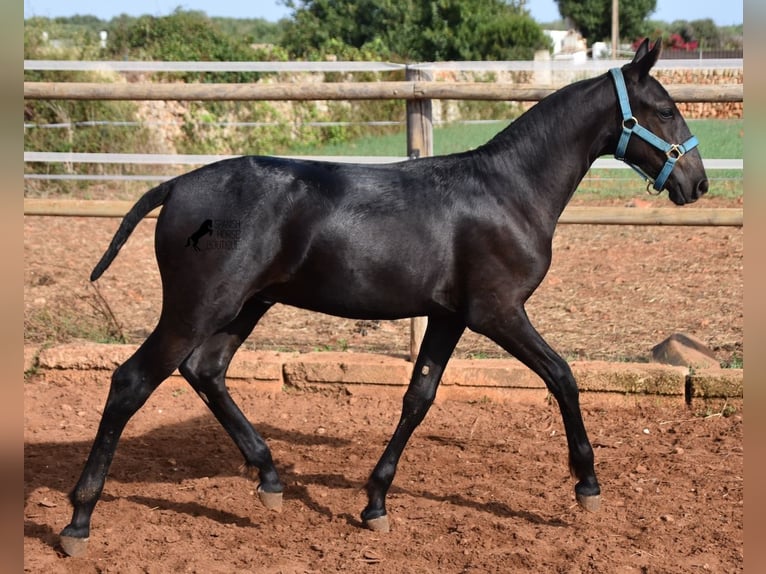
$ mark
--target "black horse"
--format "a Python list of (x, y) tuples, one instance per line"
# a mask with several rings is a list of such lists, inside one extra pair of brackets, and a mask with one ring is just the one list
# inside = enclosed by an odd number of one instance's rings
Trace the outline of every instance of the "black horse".
[[(146, 193), (129, 211), (90, 278), (94, 281), (104, 272), (139, 221), (154, 208), (163, 205), (156, 227), (156, 255), (163, 285), (162, 311), (156, 328), (133, 355), (115, 371), (95, 441), (80, 478), (69, 498), (74, 506), (72, 521), (61, 533), (62, 548), (71, 556), (85, 551), (93, 511), (101, 493), (122, 430), (158, 385), (178, 368), (237, 444), (268, 508), (280, 508), (283, 489), (268, 446), (231, 399), (224, 378), (232, 356), (274, 302), (354, 319), (394, 319), (427, 315), (427, 329), (403, 403), (401, 419), (367, 483), (368, 504), (361, 514), (365, 524), (375, 530), (388, 530), (385, 499), (405, 445), (431, 405), (446, 364), (466, 327), (491, 339), (539, 375), (557, 401), (564, 421), (577, 501), (587, 510), (597, 510), (601, 492), (594, 470), (594, 457), (580, 411), (577, 386), (568, 364), (544, 341), (527, 318), (524, 305), (546, 274), (550, 264), (552, 239), (559, 216), (596, 157), (612, 153), (636, 167), (678, 206), (696, 201), (709, 187), (695, 140), (667, 91), (649, 73), (661, 49), (645, 40), (630, 63), (606, 74), (569, 85), (547, 97), (481, 147), (467, 152), (372, 166), (248, 156), (216, 162), (162, 184)], [(225, 248), (196, 251), (183, 248), (187, 237), (206, 219), (236, 222), (239, 236)]]

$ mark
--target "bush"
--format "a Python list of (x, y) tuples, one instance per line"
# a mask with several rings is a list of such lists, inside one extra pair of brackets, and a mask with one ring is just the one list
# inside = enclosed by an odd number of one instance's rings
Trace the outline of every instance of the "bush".
[[(202, 12), (177, 9), (174, 13), (165, 17), (142, 16), (137, 19), (122, 17), (114, 20), (110, 26), (107, 54), (114, 59), (125, 59), (167, 61), (246, 61), (254, 59), (254, 53), (248, 45), (224, 33), (219, 26)], [(185, 73), (180, 75), (180, 79), (187, 82), (240, 82), (257, 81), (259, 75), (252, 73)]]

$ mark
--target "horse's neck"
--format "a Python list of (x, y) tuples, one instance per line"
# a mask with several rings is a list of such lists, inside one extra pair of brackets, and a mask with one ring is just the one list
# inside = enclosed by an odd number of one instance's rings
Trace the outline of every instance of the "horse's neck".
[(489, 158), (509, 171), (508, 176), (519, 193), (533, 193), (538, 200), (543, 195), (548, 197), (557, 218), (596, 158), (607, 153), (615, 143), (615, 134), (618, 128), (615, 117), (617, 99), (606, 75), (574, 84), (556, 92), (536, 105), (482, 147)]

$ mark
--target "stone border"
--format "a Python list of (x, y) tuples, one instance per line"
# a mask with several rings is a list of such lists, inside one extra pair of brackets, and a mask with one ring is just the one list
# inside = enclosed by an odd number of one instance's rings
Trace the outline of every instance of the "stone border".
[[(254, 390), (277, 392), (292, 389), (328, 389), (343, 390), (352, 394), (377, 394), (389, 392), (401, 396), (409, 381), (413, 365), (405, 359), (385, 355), (345, 352), (291, 353), (241, 350), (235, 356), (227, 374), (229, 387), (242, 387), (256, 383)], [(744, 398), (743, 369), (712, 369), (698, 370), (655, 363), (627, 363), (595, 361), (573, 361), (571, 366), (581, 392), (588, 397), (615, 398), (634, 398), (647, 396), (677, 399), (688, 404), (701, 401)], [(438, 399), (517, 401), (527, 398), (544, 399), (548, 393), (540, 378), (514, 358), (502, 359), (452, 359), (445, 370)], [(83, 342), (46, 347), (24, 347), (24, 372), (39, 374), (52, 371), (112, 371), (135, 351), (136, 345), (118, 345)]]

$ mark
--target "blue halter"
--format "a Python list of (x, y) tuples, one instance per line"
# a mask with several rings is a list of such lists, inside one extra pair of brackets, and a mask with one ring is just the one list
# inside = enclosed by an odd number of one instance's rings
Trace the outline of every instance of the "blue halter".
[[(683, 155), (696, 147), (699, 143), (696, 137), (692, 136), (682, 144), (670, 144), (640, 125), (637, 119), (633, 117), (629, 102), (625, 81), (620, 68), (613, 68), (609, 70), (613, 78), (617, 92), (623, 119), (622, 126), (622, 132), (614, 155), (616, 159), (623, 161), (631, 167), (648, 182), (647, 191), (650, 185), (658, 192), (662, 191), (667, 179), (676, 163)], [(667, 160), (656, 179), (652, 179), (649, 175), (640, 168), (625, 159), (625, 154), (629, 139), (634, 134), (660, 150), (666, 155)]]

